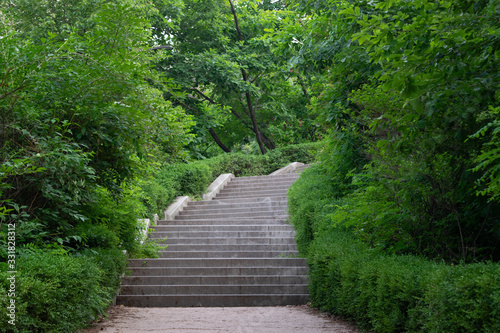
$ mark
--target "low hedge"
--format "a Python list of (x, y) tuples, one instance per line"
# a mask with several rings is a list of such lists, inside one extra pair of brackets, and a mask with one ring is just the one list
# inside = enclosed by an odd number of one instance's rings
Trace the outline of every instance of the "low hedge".
[(4, 265), (0, 271), (0, 315), (3, 319), (0, 323), (0, 331), (5, 332), (74, 332), (98, 317), (112, 301), (115, 292), (119, 285), (121, 276), (125, 270), (126, 261), (123, 252), (115, 248), (104, 250), (94, 249), (86, 255), (75, 256), (65, 255), (58, 255), (51, 252), (36, 251), (30, 255), (18, 257), (17, 262), (17, 273), (15, 277), (15, 326), (10, 324), (9, 308), (11, 297), (9, 297), (10, 281), (6, 279), (11, 276)]
[(344, 232), (339, 231), (326, 237), (319, 238), (312, 243), (308, 257), (310, 272), (310, 290), (312, 304), (326, 311), (352, 319), (365, 328), (379, 332), (500, 332), (500, 265), (493, 263), (451, 266), (412, 256), (387, 255), (376, 253)]
[(231, 173), (237, 176), (247, 176), (266, 175), (290, 163), (295, 162), (311, 163), (315, 160), (318, 153), (322, 146), (321, 142), (316, 142), (289, 146), (273, 150), (264, 155), (251, 155), (240, 153), (233, 153), (223, 154), (215, 157), (186, 164), (174, 164), (165, 166), (161, 171), (156, 174), (155, 180), (164, 190), (162, 200), (163, 206), (166, 202), (171, 203), (177, 196), (188, 195), (194, 197), (200, 197), (212, 181), (221, 174), (227, 173)]
[(221, 174), (227, 173), (231, 173), (237, 176), (248, 176), (267, 175), (293, 162), (311, 163), (315, 161), (317, 156), (323, 145), (321, 142), (316, 142), (287, 146), (270, 151), (264, 155), (251, 155), (240, 153), (234, 153), (224, 154), (208, 159), (191, 163), (192, 166), (206, 165), (210, 168), (212, 179)]
[(496, 263), (480, 263), (454, 266), (409, 255), (389, 255), (373, 249), (355, 238), (351, 232), (333, 225), (329, 214), (336, 208), (335, 201), (341, 199), (326, 196), (329, 184), (326, 175), (321, 173), (321, 167), (313, 167), (305, 171), (289, 192), (289, 203), (292, 222), (296, 228), (300, 254), (308, 259), (310, 282), (310, 296), (313, 305), (324, 310), (353, 320), (365, 329), (381, 332), (500, 332), (500, 265)]

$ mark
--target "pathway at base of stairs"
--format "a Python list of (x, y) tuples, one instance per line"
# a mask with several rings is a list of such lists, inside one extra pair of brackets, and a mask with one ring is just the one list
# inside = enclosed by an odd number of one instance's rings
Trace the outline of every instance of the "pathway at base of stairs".
[(261, 307), (199, 307), (181, 308), (177, 307), (163, 308), (142, 308), (118, 306), (108, 309), (108, 318), (98, 321), (93, 327), (86, 329), (83, 333), (96, 333), (100, 332), (115, 333), (138, 333), (142, 332), (153, 333), (177, 332), (182, 333), (293, 333), (321, 333), (325, 332), (336, 333), (358, 333), (362, 331), (350, 324), (305, 306)]

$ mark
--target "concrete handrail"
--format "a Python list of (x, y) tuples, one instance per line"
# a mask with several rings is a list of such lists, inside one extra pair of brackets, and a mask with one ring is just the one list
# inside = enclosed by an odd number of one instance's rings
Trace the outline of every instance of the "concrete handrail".
[(305, 163), (297, 162), (293, 162), (282, 168), (277, 170), (270, 174), (271, 176), (273, 175), (277, 175), (289, 173), (293, 172), (296, 169), (300, 166), (303, 166), (304, 164)]
[(231, 181), (231, 179), (235, 177), (233, 174), (222, 174), (215, 180), (214, 180), (208, 188), (207, 193), (203, 194), (203, 200), (206, 201), (213, 199), (227, 183)]
[[(213, 181), (208, 188), (207, 192), (203, 196), (203, 200), (206, 201), (210, 200), (218, 194), (223, 187), (235, 177), (233, 174), (221, 174), (218, 178)], [(173, 220), (177, 214), (181, 212), (187, 205), (192, 199), (188, 196), (181, 196), (176, 198), (174, 202), (164, 211), (165, 220)]]
[[(140, 229), (138, 239), (142, 245), (147, 238), (150, 226), (151, 226), (151, 220), (149, 219), (138, 219), (138, 222), (141, 228)], [(157, 214), (154, 214), (153, 218), (152, 225), (157, 225), (159, 218)]]
[(164, 213), (165, 217), (165, 220), (173, 220), (177, 214), (181, 212), (191, 199), (189, 196), (181, 196), (176, 198), (174, 202), (167, 208)]
[(138, 222), (140, 226), (140, 230), (137, 239), (141, 244), (146, 240), (148, 233), (148, 232), (150, 225), (150, 219), (138, 219)]

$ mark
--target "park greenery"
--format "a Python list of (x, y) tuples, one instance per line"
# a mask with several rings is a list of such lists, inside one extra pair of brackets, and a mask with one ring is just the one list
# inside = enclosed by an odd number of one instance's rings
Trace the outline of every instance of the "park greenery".
[[(500, 332), (500, 71), (500, 3), (495, 0), (361, 0), (7, 0), (0, 2), (0, 291), (1, 332), (74, 332), (97, 318), (113, 300), (129, 257), (155, 256), (156, 244), (137, 242), (141, 227), (136, 220), (159, 214), (179, 195), (199, 197), (217, 175), (230, 172), (238, 176), (267, 174), (291, 162), (313, 163), (289, 191), (289, 208), (301, 255), (309, 259), (311, 304), (352, 320), (370, 331)], [(15, 299), (15, 326), (10, 324), (7, 307)], [(11, 270), (16, 270), (15, 296), (9, 297)], [(15, 246), (15, 267), (9, 256)]]

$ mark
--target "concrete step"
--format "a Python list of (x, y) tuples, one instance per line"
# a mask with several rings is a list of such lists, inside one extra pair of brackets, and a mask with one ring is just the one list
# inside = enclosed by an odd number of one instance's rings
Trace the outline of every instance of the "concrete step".
[(150, 276), (173, 275), (217, 275), (223, 277), (229, 275), (238, 275), (242, 276), (249, 275), (270, 275), (274, 274), (279, 275), (307, 275), (307, 268), (304, 266), (296, 267), (292, 266), (272, 267), (261, 267), (253, 266), (251, 267), (137, 267), (131, 268), (131, 276)]
[(308, 292), (306, 283), (301, 284), (278, 284), (256, 285), (243, 285), (239, 284), (233, 285), (187, 285), (183, 284), (177, 285), (122, 285), (121, 290), (121, 295), (165, 295), (188, 294), (194, 295), (199, 294), (210, 294), (214, 295), (227, 294), (305, 294)]
[(219, 200), (231, 199), (232, 200), (237, 199), (258, 198), (269, 198), (270, 200), (274, 200), (279, 197), (280, 198), (286, 196), (286, 192), (269, 192), (267, 193), (250, 193), (234, 195), (232, 194), (221, 193), (216, 195), (216, 199)]
[(280, 183), (276, 182), (276, 183), (263, 182), (259, 184), (250, 183), (246, 184), (247, 183), (233, 183), (229, 182), (223, 189), (236, 190), (248, 189), (249, 190), (267, 190), (275, 188), (276, 189), (285, 189), (290, 187), (290, 186), (295, 182), (292, 181), (285, 183)]
[(195, 252), (199, 251), (204, 252), (224, 251), (235, 252), (260, 252), (264, 251), (281, 252), (297, 251), (297, 247), (296, 244), (281, 244), (275, 243), (277, 244), (168, 244), (167, 251)]
[(177, 244), (192, 245), (190, 244), (197, 245), (263, 245), (286, 244), (295, 244), (295, 239), (292, 235), (288, 237), (273, 238), (253, 237), (230, 238), (220, 237), (208, 238), (204, 237), (194, 238), (189, 237), (183, 238), (168, 238), (164, 241), (159, 242), (160, 244), (171, 245)]
[(287, 219), (289, 217), (286, 212), (282, 211), (280, 212), (268, 212), (250, 213), (246, 213), (245, 216), (240, 216), (243, 214), (221, 213), (217, 213), (202, 215), (195, 215), (189, 214), (183, 215), (179, 214), (175, 220), (179, 222), (183, 220), (203, 220), (212, 219), (219, 220), (232, 219), (236, 221), (240, 219), (246, 219), (250, 218), (255, 219), (271, 219), (282, 218)]
[(308, 294), (292, 295), (253, 294), (242, 295), (234, 295), (230, 294), (226, 295), (181, 295), (150, 295), (146, 296), (138, 295), (117, 295), (116, 304), (134, 307), (225, 307), (265, 306), (301, 305), (307, 303), (309, 299)]
[(217, 231), (224, 232), (233, 232), (237, 231), (244, 232), (282, 232), (293, 231), (293, 227), (289, 225), (276, 225), (254, 224), (244, 224), (240, 225), (232, 224), (230, 225), (169, 225), (153, 226), (155, 232), (151, 233), (151, 235), (159, 232), (166, 233), (197, 232), (213, 232)]
[(259, 176), (237, 177), (233, 178), (230, 183), (248, 183), (257, 184), (265, 182), (275, 182), (292, 181), (298, 179), (299, 175), (291, 173), (286, 174), (270, 176), (270, 175)]
[[(253, 198), (239, 199), (238, 197), (232, 198), (218, 198), (214, 197), (212, 200), (202, 201), (194, 201), (189, 203), (185, 208), (195, 209), (199, 209), (221, 207), (228, 207), (241, 205), (245, 207), (246, 206), (264, 206), (273, 207), (281, 205), (287, 205), (288, 203), (287, 192), (281, 192), (281, 195), (273, 195), (257, 196)], [(247, 193), (239, 193), (242, 195), (247, 195), (249, 194), (256, 195), (259, 193), (249, 192)], [(224, 193), (223, 191), (218, 194)]]
[(304, 164), (306, 165), (302, 165), (296, 168), (296, 170), (294, 172), (300, 175), (300, 173), (311, 166), (310, 164)]
[(149, 237), (167, 246), (158, 259), (134, 259), (129, 261), (130, 276), (124, 278), (120, 295), (116, 299), (117, 304), (133, 306), (267, 306), (305, 304), (309, 299), (307, 291), (307, 267), (305, 259), (299, 258), (293, 228), (288, 223), (286, 192), (298, 177), (297, 173), (283, 175), (233, 178), (213, 200), (191, 202), (172, 221), (160, 220)]
[(217, 219), (240, 218), (266, 218), (278, 216), (283, 216), (287, 215), (287, 210), (271, 210), (263, 211), (243, 212), (235, 211), (237, 212), (222, 210), (215, 210), (210, 212), (204, 213), (199, 211), (193, 212), (181, 212), (174, 218), (178, 221), (186, 219), (192, 220), (195, 219)]
[(253, 190), (257, 191), (263, 189), (270, 189), (275, 188), (280, 189), (285, 188), (289, 188), (295, 181), (287, 183), (267, 183), (263, 182), (262, 184), (254, 184), (248, 183), (250, 184), (233, 183), (229, 182), (224, 188), (226, 190), (237, 190), (244, 189)]
[(257, 186), (243, 186), (235, 184), (229, 185), (231, 184), (229, 184), (224, 187), (222, 191), (227, 192), (235, 193), (248, 191), (257, 192), (271, 190), (280, 190), (285, 191), (289, 188), (291, 184), (271, 185), (273, 184), (264, 184)]
[(298, 257), (298, 251), (214, 251), (210, 252), (206, 251), (173, 251), (168, 249), (165, 251), (160, 251), (160, 257), (163, 258), (294, 258)]
[(277, 211), (286, 212), (288, 207), (282, 206), (258, 205), (260, 206), (244, 206), (240, 205), (235, 207), (228, 207), (208, 206), (204, 209), (194, 209), (186, 208), (178, 215), (209, 215), (218, 213), (231, 214), (238, 214), (240, 215), (249, 213), (268, 212), (273, 212)]
[(202, 276), (198, 275), (184, 275), (180, 276), (171, 275), (167, 276), (137, 276), (125, 277), (123, 280), (123, 285), (174, 285), (181, 282), (187, 285), (205, 285), (220, 284), (232, 285), (257, 284), (301, 284), (307, 281), (307, 276), (303, 275), (248, 275), (244, 276), (238, 275), (228, 275), (223, 279), (219, 276), (214, 276), (206, 275)]
[(268, 209), (273, 209), (277, 208), (286, 209), (288, 208), (287, 202), (277, 201), (265, 201), (255, 202), (249, 203), (244, 201), (240, 202), (230, 202), (224, 201), (215, 200), (211, 201), (206, 202), (212, 204), (200, 205), (192, 205), (188, 204), (183, 210), (183, 212), (190, 211), (208, 211), (224, 209), (232, 210), (233, 209), (239, 209), (243, 208), (251, 210)]
[(229, 218), (225, 219), (221, 218), (201, 219), (190, 219), (174, 220), (170, 221), (166, 220), (161, 220), (158, 222), (159, 226), (168, 225), (239, 225), (243, 224), (256, 225), (256, 224), (263, 225), (288, 225), (288, 216), (275, 216), (271, 218), (256, 218), (252, 219), (244, 218)]
[(234, 199), (228, 198), (220, 199), (214, 198), (213, 200), (203, 201), (195, 201), (188, 204), (189, 207), (200, 206), (209, 206), (217, 204), (224, 205), (230, 204), (234, 204), (239, 205), (237, 204), (251, 205), (260, 203), (274, 205), (287, 204), (287, 198), (286, 194), (280, 196), (264, 197), (243, 198), (244, 199), (236, 198), (232, 198)]
[(287, 195), (287, 190), (282, 190), (248, 191), (232, 192), (228, 192), (224, 190), (217, 194), (215, 198), (219, 200), (228, 199), (232, 199), (246, 197), (258, 197), (262, 198), (271, 197), (282, 197)]
[(219, 199), (221, 195), (225, 196), (242, 197), (240, 196), (256, 195), (261, 197), (274, 196), (286, 196), (288, 189), (289, 188), (277, 189), (273, 189), (272, 188), (268, 189), (255, 191), (250, 189), (244, 189), (236, 191), (227, 191), (223, 189), (217, 194), (215, 198)]
[(210, 231), (200, 232), (196, 231), (174, 232), (160, 232), (156, 231), (148, 236), (152, 239), (162, 238), (166, 237), (170, 239), (175, 238), (204, 238), (202, 237), (211, 238), (265, 238), (269, 237), (273, 238), (294, 237), (294, 230), (289, 230), (287, 231)]
[(189, 267), (193, 268), (202, 267), (217, 267), (221, 268), (254, 267), (273, 267), (280, 268), (285, 267), (302, 266), (306, 266), (306, 260), (302, 258), (206, 258), (200, 259), (196, 258), (186, 259), (179, 259), (175, 258), (173, 259), (133, 259), (129, 260), (128, 265), (129, 268), (139, 268), (150, 267), (161, 268), (184, 267)]
[(272, 183), (287, 183), (295, 181), (300, 176), (297, 174), (282, 174), (284, 175), (266, 176), (258, 176), (238, 177), (232, 178), (230, 182), (233, 183), (239, 183), (256, 184), (265, 183), (263, 182)]

